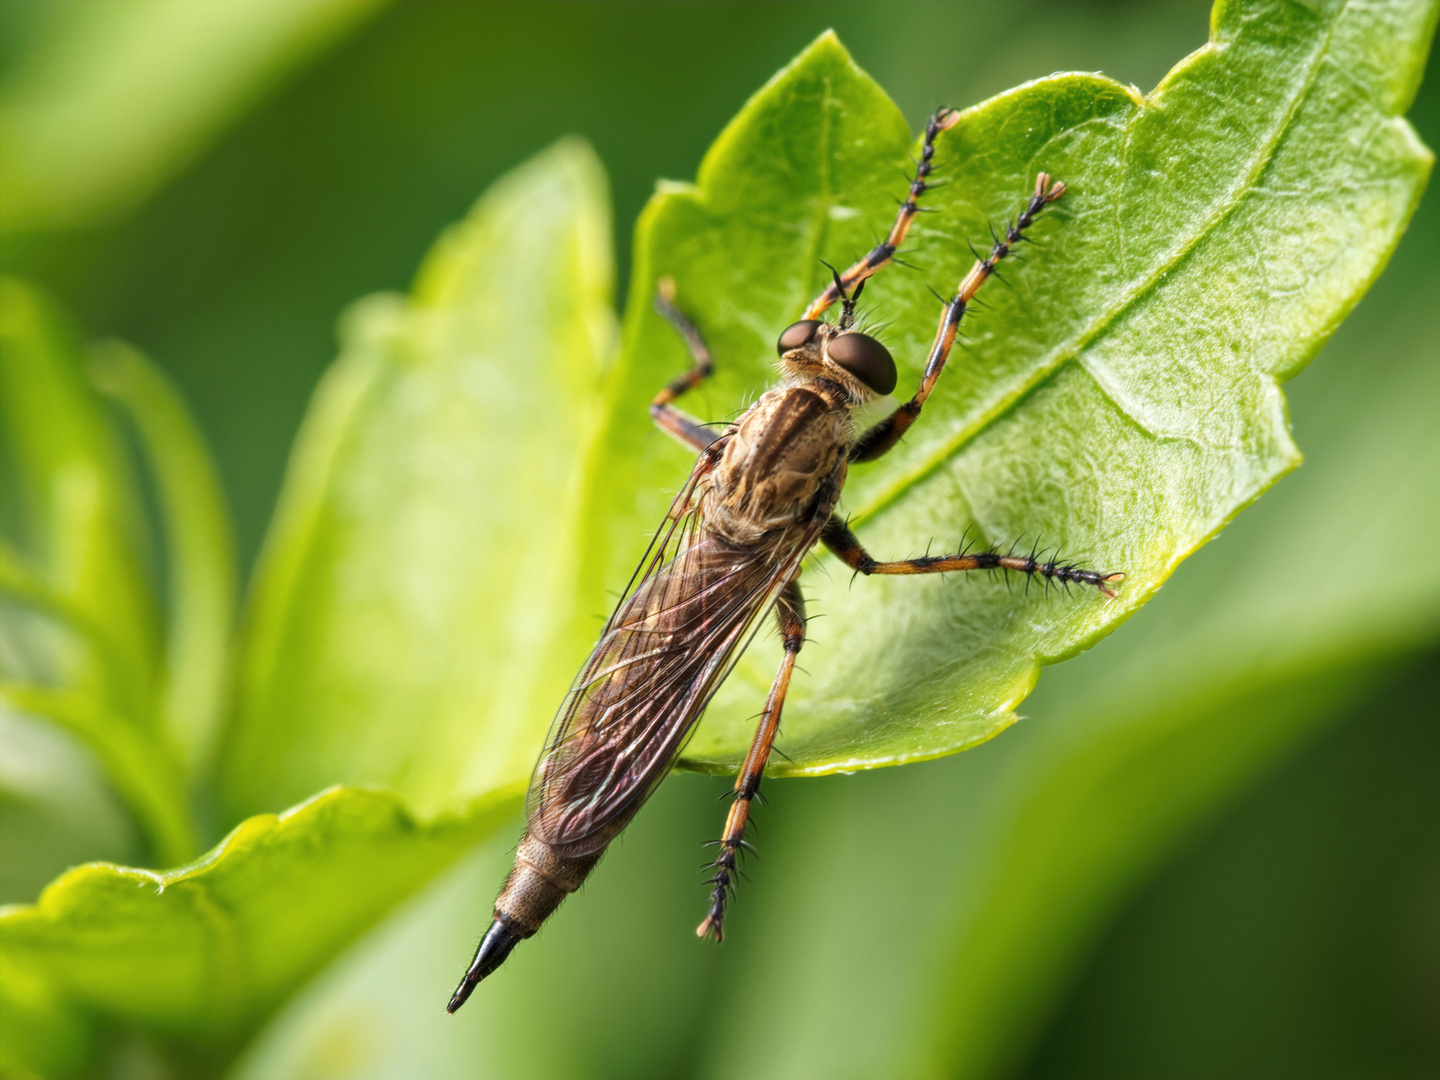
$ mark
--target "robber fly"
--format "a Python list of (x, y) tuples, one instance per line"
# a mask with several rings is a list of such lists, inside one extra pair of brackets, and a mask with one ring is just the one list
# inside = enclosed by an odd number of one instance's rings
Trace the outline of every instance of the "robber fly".
[[(447, 1007), (450, 1013), (573, 893), (671, 768), (703, 711), (770, 609), (776, 614), (785, 651), (734, 789), (734, 798), (718, 847), (708, 911), (696, 933), (719, 938), (750, 810), (775, 739), (792, 672), (805, 637), (806, 615), (798, 578), (803, 558), (818, 541), (859, 574), (921, 574), (984, 569), (1016, 571), (1061, 583), (1093, 585), (1109, 598), (1121, 576), (990, 550), (885, 562), (875, 560), (835, 512), (850, 464), (877, 460), (895, 445), (918, 418), (945, 365), (967, 305), (1043, 209), (1063, 196), (1065, 186), (1041, 172), (1022, 212), (977, 262), (944, 307), (922, 379), (914, 395), (885, 419), (857, 435), (851, 410), (896, 389), (897, 369), (887, 348), (855, 327), (857, 301), (867, 279), (893, 259), (914, 220), (930, 176), (936, 138), (960, 119), (956, 110), (941, 109), (930, 119), (910, 190), (886, 239), (832, 282), (778, 338), (780, 382), (719, 433), (675, 408), (674, 401), (712, 373), (712, 358), (697, 328), (675, 305), (673, 281), (661, 280), (656, 305), (688, 342), (695, 365), (656, 395), (649, 410), (658, 426), (698, 452), (698, 458), (562, 706), (530, 783), (525, 833), (473, 961)], [(842, 312), (834, 323), (821, 318), (838, 300)]]

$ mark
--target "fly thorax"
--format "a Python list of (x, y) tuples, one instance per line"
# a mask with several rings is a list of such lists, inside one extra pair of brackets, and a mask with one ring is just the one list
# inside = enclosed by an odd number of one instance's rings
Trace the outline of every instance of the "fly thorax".
[(849, 414), (805, 387), (786, 387), (766, 393), (739, 421), (728, 440), (705, 500), (706, 518), (711, 527), (739, 542), (790, 524), (808, 513), (818, 493), (830, 484), (847, 448), (850, 432)]

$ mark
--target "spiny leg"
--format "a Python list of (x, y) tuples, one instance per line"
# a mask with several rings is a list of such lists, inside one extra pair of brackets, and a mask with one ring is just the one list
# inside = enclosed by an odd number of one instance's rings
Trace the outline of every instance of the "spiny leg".
[(1065, 184), (1052, 181), (1049, 175), (1042, 172), (1037, 177), (1033, 194), (1024, 210), (996, 241), (988, 257), (978, 260), (960, 284), (955, 297), (944, 307), (919, 388), (910, 400), (862, 434), (850, 451), (850, 461), (858, 462), (875, 460), (891, 449), (919, 416), (946, 363), (960, 322), (971, 300), (988, 278), (994, 274), (996, 265), (1010, 254), (1040, 211), (1064, 195)]
[(698, 451), (703, 450), (719, 437), (719, 433), (678, 409), (672, 404), (679, 396), (698, 385), (713, 372), (713, 359), (697, 327), (675, 305), (675, 283), (669, 276), (660, 279), (654, 304), (657, 311), (674, 326), (687, 343), (694, 359), (694, 367), (673, 380), (655, 396), (650, 406), (651, 417), (658, 426), (684, 444)]
[(841, 518), (832, 515), (821, 534), (821, 541), (854, 570), (865, 575), (906, 575), (994, 569), (1020, 572), (1064, 585), (1073, 584), (1093, 585), (1107, 598), (1114, 598), (1117, 592), (1107, 586), (1123, 579), (1124, 573), (1094, 571), (1054, 561), (1043, 561), (1034, 554), (1024, 555), (1002, 554), (996, 550), (962, 551), (954, 554), (885, 562), (877, 562), (866, 550)]
[(905, 200), (901, 205), (889, 234), (864, 257), (840, 274), (807, 308), (802, 318), (806, 320), (817, 319), (832, 305), (852, 289), (891, 261), (902, 244), (919, 210), (918, 200), (928, 189), (928, 179), (933, 168), (934, 143), (940, 133), (954, 126), (961, 116), (955, 109), (941, 108), (934, 113), (926, 126), (920, 158)]
[(711, 881), (713, 888), (709, 913), (696, 930), (698, 937), (714, 936), (717, 941), (723, 939), (723, 919), (736, 868), (739, 851), (745, 843), (744, 835), (751, 804), (758, 794), (761, 779), (777, 734), (782, 710), (797, 656), (804, 641), (806, 620), (804, 602), (797, 580), (792, 579), (778, 597), (775, 606), (784, 648), (784, 654), (768, 697), (750, 749), (734, 786), (734, 798), (719, 845), (720, 852), (713, 864), (716, 872)]

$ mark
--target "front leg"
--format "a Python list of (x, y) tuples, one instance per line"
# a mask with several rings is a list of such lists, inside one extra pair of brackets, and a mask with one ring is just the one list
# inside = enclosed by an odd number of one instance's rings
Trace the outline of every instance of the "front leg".
[(893, 261), (920, 209), (919, 200), (932, 186), (929, 179), (932, 172), (936, 140), (940, 134), (959, 123), (960, 111), (942, 107), (934, 112), (926, 126), (921, 152), (907, 196), (900, 206), (895, 221), (886, 237), (865, 256), (841, 273), (835, 273), (834, 280), (806, 309), (802, 319), (819, 319), (830, 306), (849, 295), (852, 299), (859, 294), (852, 291), (880, 269)]
[(1123, 579), (1124, 573), (1102, 573), (1052, 561), (1042, 562), (1034, 556), (1003, 555), (994, 550), (967, 552), (878, 563), (863, 547), (842, 518), (832, 515), (821, 534), (822, 542), (854, 570), (865, 575), (905, 575), (1000, 569), (1020, 572), (1063, 584), (1091, 584), (1109, 599), (1117, 595), (1108, 585)]
[(650, 406), (650, 414), (656, 425), (685, 445), (697, 451), (704, 450), (719, 437), (719, 433), (675, 407), (673, 403), (680, 395), (697, 386), (713, 372), (713, 359), (697, 327), (675, 305), (675, 285), (672, 278), (664, 277), (658, 282), (655, 309), (672, 324), (686, 341), (694, 359), (694, 367), (673, 380), (655, 396)]
[(1037, 177), (1033, 193), (1025, 209), (1005, 231), (1003, 238), (997, 238), (988, 257), (977, 261), (960, 285), (955, 296), (944, 308), (920, 386), (910, 400), (862, 434), (850, 451), (850, 462), (868, 462), (881, 457), (895, 445), (919, 416), (947, 361), (961, 320), (969, 304), (984, 282), (994, 275), (996, 265), (1012, 253), (1014, 246), (1024, 239), (1024, 232), (1044, 208), (1064, 195), (1065, 184), (1052, 181), (1049, 175), (1042, 172)]

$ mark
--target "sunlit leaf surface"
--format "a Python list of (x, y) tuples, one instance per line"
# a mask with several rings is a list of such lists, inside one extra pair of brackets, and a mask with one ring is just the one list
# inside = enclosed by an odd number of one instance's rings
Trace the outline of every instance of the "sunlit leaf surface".
[[(1425, 5), (1221, 5), (1212, 43), (1179, 65), (1148, 98), (1095, 75), (1042, 78), (972, 109), (937, 145), (938, 172), (953, 183), (930, 196), (909, 257), (924, 270), (885, 269), (864, 296), (901, 368), (901, 391), (916, 380), (940, 306), (928, 289), (952, 290), (992, 224), (1016, 213), (1040, 169), (1066, 180), (1070, 192), (1035, 228), (1028, 261), (1008, 272), (1013, 288), (993, 287), (912, 436), (881, 463), (853, 469), (846, 506), (877, 558), (956, 548), (966, 530), (983, 542), (1050, 548), (1128, 577), (1119, 600), (1008, 587), (1004, 580), (858, 579), (824, 559), (803, 582), (814, 614), (823, 614), (787, 707), (776, 774), (830, 772), (927, 758), (975, 745), (1009, 725), (1043, 665), (1087, 648), (1148, 599), (1179, 562), (1298, 461), (1277, 383), (1302, 368), (1385, 262), (1421, 192), (1431, 158), (1397, 114), (1413, 94), (1430, 12)], [(752, 100), (707, 155), (695, 186), (662, 189), (641, 219), (630, 311), (606, 438), (593, 466), (592, 507), (619, 506), (583, 580), (593, 589), (624, 580), (637, 551), (636, 519), (657, 521), (687, 462), (645, 427), (644, 401), (686, 361), (680, 342), (645, 301), (662, 273), (676, 278), (680, 301), (713, 342), (719, 375), (691, 407), (723, 421), (768, 381), (775, 337), (829, 277), (820, 259), (844, 266), (887, 226), (915, 143), (895, 106), (827, 35)], [(687, 753), (694, 767), (729, 768), (744, 754), (776, 650), (757, 648), (724, 690)]]

